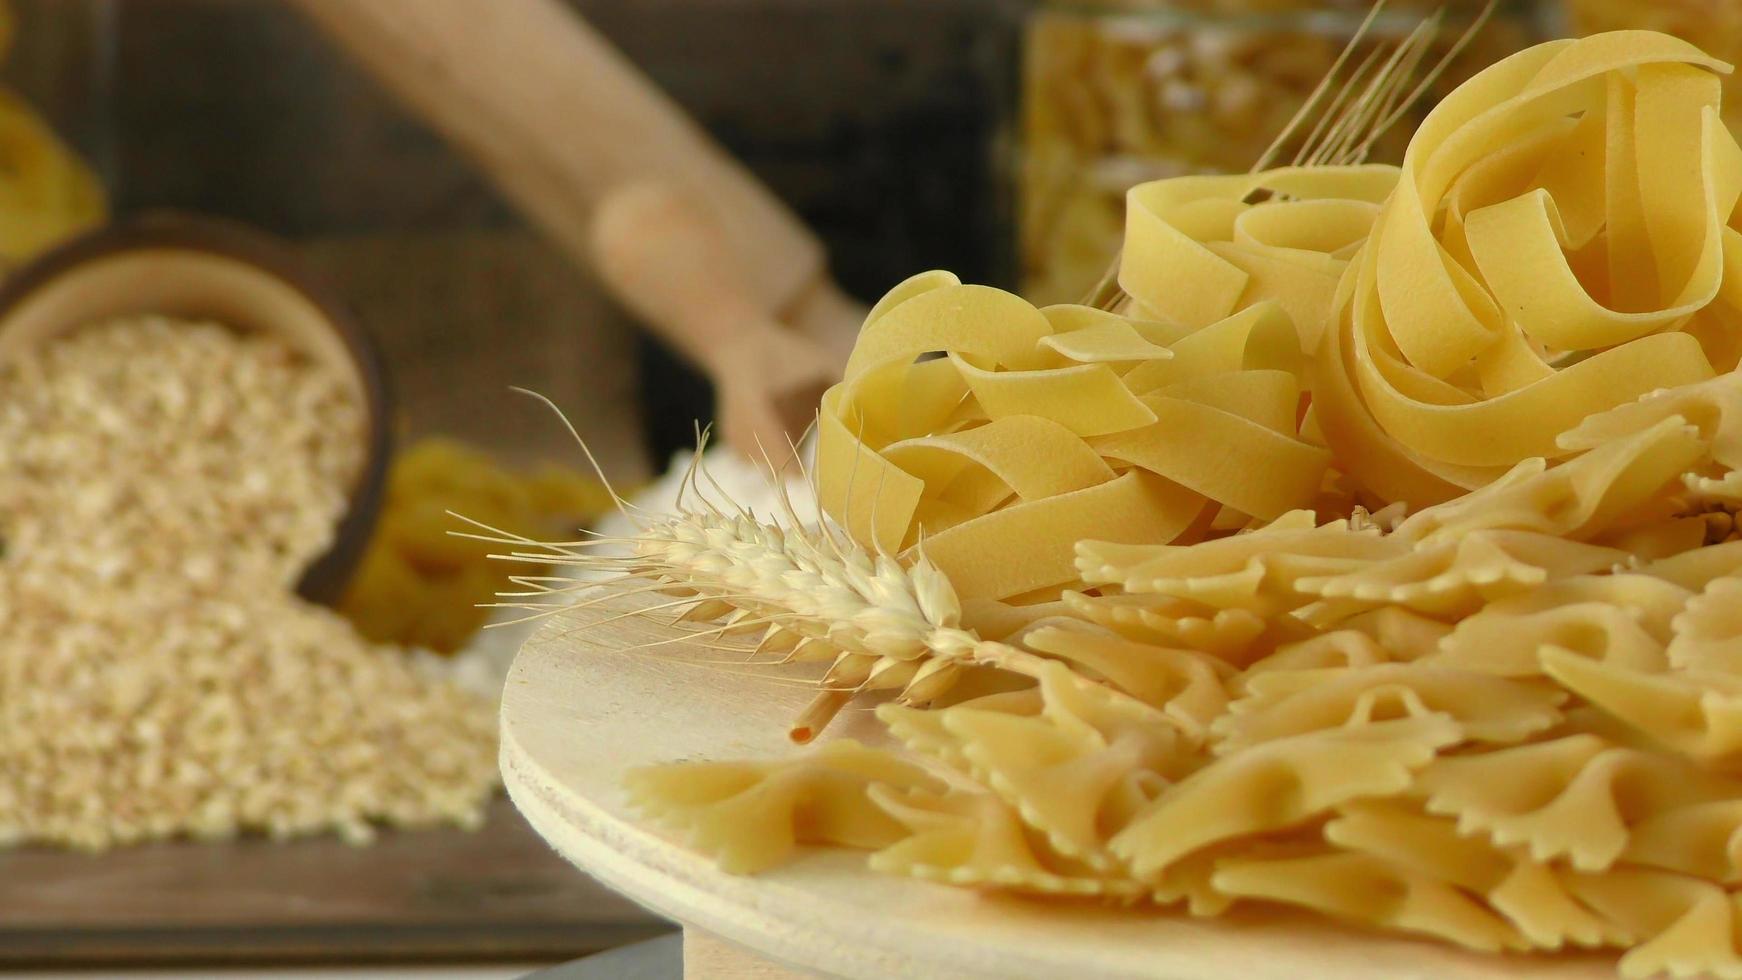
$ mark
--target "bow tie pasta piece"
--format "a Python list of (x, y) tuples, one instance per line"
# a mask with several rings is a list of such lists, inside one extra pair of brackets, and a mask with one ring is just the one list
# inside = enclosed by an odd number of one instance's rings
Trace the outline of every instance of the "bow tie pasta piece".
[[(875, 708), (879, 721), (885, 724), (890, 734), (911, 752), (936, 761), (951, 769), (966, 773), (970, 768), (970, 762), (962, 752), (961, 740), (951, 733), (944, 724), (945, 709), (918, 709), (895, 703), (886, 703)], [(986, 712), (998, 712), (1018, 717), (1036, 717), (1045, 705), (1038, 686), (965, 700), (952, 707), (964, 707)]]
[(1159, 723), (1155, 713), (1105, 687), (1078, 679), (1062, 663), (1039, 661), (1031, 665), (1039, 680), (1040, 707), (1031, 712), (1032, 700), (1012, 694), (925, 712), (886, 703), (877, 714), (908, 747), (945, 763), (1004, 799), (1035, 833), (1044, 837), (1050, 850), (1104, 873), (1119, 863), (1105, 848), (1105, 837), (1123, 826), (1174, 778), (1195, 765), (1171, 726)]
[(730, 873), (752, 873), (783, 863), (799, 843), (819, 843), (861, 848), (886, 846), (905, 837), (905, 829), (865, 795), (871, 786), (884, 784), (905, 789), (938, 789), (939, 783), (920, 768), (891, 754), (846, 740), (826, 743), (797, 763), (711, 762), (656, 766), (631, 771), (624, 779), (631, 801), (649, 817), (683, 834), (688, 845), (714, 859)]
[(1616, 946), (1631, 943), (1632, 935), (1575, 899), (1555, 874), (1515, 849), (1502, 850), (1483, 837), (1461, 834), (1453, 821), (1424, 814), (1395, 800), (1349, 803), (1324, 829), (1324, 839), (1347, 850), (1377, 857), (1405, 870), (1454, 885), (1480, 897), (1494, 910), (1509, 920), (1534, 949), (1558, 950), (1569, 944), (1582, 947)]
[(941, 724), (958, 742), (971, 774), (1017, 810), (1025, 824), (1045, 836), (1051, 849), (1105, 872), (1119, 864), (1105, 849), (1104, 829), (1120, 827), (1165, 784), (1158, 771), (1169, 766), (1176, 742), (1130, 729), (1113, 739), (1060, 727), (1044, 717), (1025, 718), (998, 712), (984, 712), (958, 706), (942, 710)]
[(1229, 704), (1228, 711), (1212, 725), (1216, 754), (1226, 756), (1274, 740), (1315, 732), (1357, 727), (1397, 718), (1447, 717), (1455, 721), (1466, 739), (1477, 742), (1516, 744), (1553, 727), (1562, 719), (1557, 707), (1567, 699), (1563, 691), (1455, 669), (1418, 664), (1382, 664), (1358, 669), (1328, 669), (1268, 672), (1247, 678), (1246, 696)]
[(1071, 628), (1049, 627), (1027, 635), (1023, 638), (1024, 646), (1066, 662), (1076, 672), (1101, 681), (1158, 709), (1189, 739), (1200, 743), (1213, 720), (1228, 706), (1224, 680), (1234, 672), (1228, 664), (1211, 656), (1193, 651), (1134, 642), (1074, 624)]
[(1351, 571), (1409, 551), (1406, 541), (1374, 531), (1352, 531), (1344, 520), (1312, 528), (1308, 512), (1305, 521), (1280, 521), (1262, 530), (1189, 545), (1141, 546), (1085, 539), (1077, 547), (1077, 567), (1085, 583), (1116, 586), (1129, 593), (1158, 594), (1194, 601), (1217, 609), (1243, 609), (1266, 618), (1294, 611), (1315, 599), (1295, 588), (1300, 579)]
[(1718, 120), (1716, 70), (1727, 67), (1675, 38), (1638, 31), (1540, 45), (1494, 65), (1457, 89), (1430, 113), (1410, 143), (1399, 179), (1354, 270), (1346, 305), (1318, 351), (1314, 378), (1315, 416), (1340, 463), (1370, 491), (1386, 499), (1430, 504), (1481, 486), (1523, 458), (1565, 456), (1557, 440), (1587, 417), (1660, 389), (1695, 383), (1735, 368), (1736, 286), (1742, 239), (1730, 225), (1742, 186), (1742, 151)]
[(1580, 902), (1632, 934), (1639, 942), (1620, 959), (1620, 975), (1633, 980), (1656, 976), (1742, 978), (1742, 955), (1738, 951), (1742, 936), (1737, 936), (1737, 923), (1742, 920), (1742, 899), (1707, 881), (1653, 870), (1619, 869), (1596, 875), (1560, 873), (1565, 886)]
[(1335, 603), (1343, 610), (1390, 606), (1448, 618), (1470, 614), (1487, 603), (1532, 589), (1554, 579), (1611, 568), (1627, 560), (1626, 552), (1528, 532), (1485, 530), (1419, 547), (1408, 553), (1339, 574), (1303, 576), (1294, 583), (1297, 591)]
[(870, 797), (882, 810), (909, 830), (906, 836), (869, 856), (868, 866), (875, 871), (973, 887), (993, 887), (1037, 895), (1101, 896), (1131, 901), (1141, 897), (1146, 888), (1134, 880), (1088, 866), (1054, 852), (1027, 828), (1011, 806), (990, 792), (901, 790), (882, 785), (871, 788)]
[(1356, 629), (1338, 629), (1277, 646), (1274, 651), (1251, 664), (1233, 682), (1233, 689), (1243, 693), (1249, 691), (1254, 680), (1271, 673), (1368, 667), (1391, 661), (1393, 654), (1368, 634)]
[(1369, 636), (1395, 660), (1408, 662), (1420, 659), (1435, 651), (1442, 640), (1451, 630), (1452, 626), (1412, 611), (1396, 607), (1385, 607), (1354, 615), (1343, 621), (1340, 626), (1347, 629), (1357, 630)]
[(1570, 946), (1586, 948), (1627, 947), (1639, 941), (1628, 927), (1590, 907), (1565, 884), (1566, 875), (1554, 866), (1520, 857), (1513, 866), (1508, 877), (1486, 895), (1489, 905), (1512, 923), (1534, 948), (1546, 951), (1558, 951)]
[[(1578, 426), (1561, 435), (1558, 440), (1560, 447), (1572, 451), (1587, 451), (1634, 436), (1670, 418), (1678, 418), (1696, 427), (1707, 445), (1709, 460), (1726, 471), (1742, 468), (1742, 373), (1732, 372), (1704, 382), (1653, 391), (1636, 400), (1588, 417)], [(1742, 290), (1742, 273), (1735, 283)]]
[(1630, 437), (1596, 448), (1566, 463), (1549, 468), (1541, 458), (1522, 461), (1503, 476), (1458, 499), (1421, 510), (1401, 523), (1393, 537), (1405, 541), (1431, 543), (1455, 540), (1476, 530), (1508, 529), (1585, 541), (1630, 522), (1652, 518), (1675, 506), (1670, 496), (1679, 475), (1700, 458), (1705, 446), (1696, 429), (1673, 416)]
[(1304, 823), (1351, 799), (1396, 795), (1409, 788), (1415, 771), (1431, 762), (1437, 750), (1451, 746), (1462, 738), (1456, 723), (1443, 716), (1428, 716), (1312, 733), (1278, 740), (1220, 758), (1167, 789), (1111, 841), (1111, 852), (1128, 862), (1139, 879), (1151, 879), (1194, 850), (1239, 837), (1280, 830)]
[(1742, 676), (1712, 671), (1655, 673), (1584, 657), (1569, 651), (1546, 646), (1539, 655), (1545, 673), (1568, 690), (1656, 742), (1709, 766), (1727, 767), (1742, 765)]
[(1621, 859), (1627, 863), (1716, 879), (1730, 886), (1742, 882), (1742, 799), (1732, 798), (1690, 804), (1648, 815), (1630, 828), (1629, 841)]
[(1337, 816), (1326, 823), (1323, 833), (1326, 841), (1348, 850), (1386, 859), (1402, 867), (1484, 895), (1498, 887), (1509, 873), (1514, 860), (1483, 837), (1461, 834), (1453, 821), (1422, 813), (1408, 804), (1395, 800), (1355, 801), (1340, 808)]
[(1742, 577), (1727, 577), (1711, 581), (1702, 592), (1689, 600), (1685, 609), (1673, 622), (1675, 635), (1666, 650), (1670, 664), (1680, 670), (1713, 671), (1742, 676)]
[(1069, 590), (1062, 595), (1062, 604), (1074, 615), (1134, 641), (1160, 646), (1181, 647), (1210, 654), (1239, 665), (1269, 628), (1264, 619), (1245, 609), (1218, 609), (1194, 601), (1171, 596), (1133, 593), (1091, 594)]
[(1642, 567), (1641, 572), (1690, 590), (1699, 591), (1712, 581), (1742, 571), (1742, 541), (1731, 541), (1702, 548), (1650, 562)]
[(1460, 833), (1488, 835), (1496, 845), (1525, 847), (1537, 862), (1564, 858), (1581, 871), (1600, 871), (1611, 867), (1627, 849), (1632, 824), (1692, 805), (1736, 798), (1742, 791), (1742, 783), (1703, 770), (1685, 760), (1660, 753), (1614, 747), (1597, 736), (1582, 734), (1479, 754), (1438, 759), (1420, 772), (1411, 793), (1424, 799), (1428, 812), (1456, 819)]
[[(1724, 523), (1718, 530), (1721, 537), (1736, 530), (1734, 514), (1742, 505), (1742, 372), (1733, 371), (1708, 381), (1652, 392), (1633, 402), (1594, 416), (1559, 439), (1563, 449), (1589, 450), (1626, 437), (1668, 418), (1679, 417), (1696, 426), (1709, 447), (1704, 458), (1682, 476), (1690, 502), (1712, 504), (1724, 511)], [(1682, 548), (1665, 547), (1666, 554), (1705, 544), (1713, 529), (1709, 522), (1703, 527), (1686, 527), (1682, 536), (1690, 540)], [(1737, 264), (1737, 273), (1727, 280), (1742, 292), (1742, 263)], [(1742, 319), (1734, 336), (1742, 341)], [(1693, 517), (1683, 523), (1694, 524)]]
[(1495, 603), (1458, 622), (1436, 652), (1423, 662), (1469, 671), (1521, 678), (1545, 676), (1538, 652), (1550, 647), (1604, 662), (1611, 662), (1654, 673), (1666, 669), (1667, 618), (1681, 607), (1653, 614), (1646, 605), (1629, 605), (1610, 596), (1621, 591), (1615, 584), (1636, 586), (1635, 593), (1663, 594), (1684, 602), (1689, 593), (1672, 584), (1640, 575), (1612, 576), (1582, 576), (1546, 586), (1531, 594)]
[(1216, 889), (1238, 897), (1262, 899), (1296, 905), (1337, 918), (1378, 927), (1431, 936), (1474, 949), (1491, 952), (1528, 948), (1528, 944), (1509, 923), (1456, 887), (1369, 854), (1331, 852), (1313, 856), (1279, 859), (1231, 859), (1220, 865), (1211, 880)]

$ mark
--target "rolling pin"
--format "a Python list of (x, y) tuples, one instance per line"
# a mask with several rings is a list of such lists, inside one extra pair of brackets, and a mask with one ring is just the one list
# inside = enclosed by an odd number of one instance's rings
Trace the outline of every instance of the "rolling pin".
[[(824, 249), (801, 221), (621, 54), (558, 0), (294, 0), (295, 4), (431, 125), (476, 162), (496, 186), (579, 263), (598, 263), (608, 288), (699, 366), (715, 374), (716, 387), (756, 406), (720, 406), (728, 438), (768, 433), (769, 415), (788, 416), (775, 405), (812, 385), (807, 376), (821, 360), (842, 365), (863, 309), (843, 295), (827, 273)], [(746, 350), (789, 359), (793, 370), (751, 370)], [(669, 254), (632, 242), (635, 232), (654, 236), (675, 250)], [(698, 272), (677, 267), (705, 257), (715, 268)], [(684, 294), (683, 304), (648, 293), (670, 288)], [(783, 386), (754, 396), (757, 383)], [(658, 220), (661, 228), (637, 227), (639, 220)]]
[[(646, 322), (662, 324), (688, 358), (704, 368), (716, 384), (716, 418), (728, 442), (752, 457), (778, 463), (785, 459), (788, 436), (797, 439), (811, 423), (824, 390), (838, 378), (846, 352), (829, 350), (774, 316), (758, 300), (746, 271), (722, 230), (698, 204), (669, 183), (652, 179), (624, 186), (602, 201), (594, 226), (593, 253), (600, 277)], [(850, 303), (816, 295), (802, 298), (796, 315), (808, 318), (837, 318), (841, 324), (856, 323), (863, 313)]]

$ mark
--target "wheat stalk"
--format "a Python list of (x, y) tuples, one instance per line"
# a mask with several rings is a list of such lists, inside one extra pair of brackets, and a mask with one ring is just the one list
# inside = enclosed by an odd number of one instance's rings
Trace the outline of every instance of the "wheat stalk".
[[(706, 624), (675, 638), (692, 642), (756, 635), (750, 658), (773, 656), (776, 663), (829, 661), (816, 696), (789, 728), (798, 743), (812, 740), (855, 695), (889, 691), (902, 703), (925, 704), (945, 694), (971, 665), (988, 665), (1033, 675), (1039, 657), (1008, 644), (986, 641), (961, 625), (961, 604), (946, 576), (916, 547), (911, 562), (868, 552), (823, 519), (808, 527), (797, 518), (777, 469), (768, 466), (784, 512), (766, 523), (732, 502), (709, 476), (701, 460), (707, 437), (699, 432), (697, 452), (685, 477), (676, 515), (650, 515), (611, 492), (613, 500), (639, 531), (633, 538), (544, 543), (472, 522), (481, 532), (462, 535), (517, 549), (494, 557), (578, 569), (584, 577), (517, 576), (524, 592), (504, 593), (496, 604), (543, 616), (640, 592), (670, 598), (629, 614), (673, 613), (673, 625)], [(1475, 32), (1475, 25), (1413, 90), (1408, 87), (1437, 28), (1437, 18), (1428, 18), (1390, 51), (1377, 50), (1346, 76), (1341, 72), (1383, 7), (1383, 0), (1375, 5), (1329, 73), (1255, 169), (1265, 167), (1281, 145), (1322, 108), (1297, 162), (1311, 164), (1356, 163)], [(1088, 302), (1108, 309), (1120, 302), (1116, 260)], [(539, 394), (523, 392), (543, 401), (562, 419), (609, 490), (602, 469), (559, 408)], [(601, 589), (599, 597), (577, 600), (576, 592)], [(714, 487), (713, 497), (699, 489), (700, 480)]]
[[(1380, 43), (1362, 60), (1349, 69), (1355, 50), (1370, 36), (1387, 0), (1376, 0), (1326, 73), (1249, 172), (1256, 173), (1270, 167), (1284, 146), (1310, 125), (1303, 144), (1291, 162), (1295, 166), (1355, 165), (1366, 161), (1375, 144), (1418, 101), (1484, 27), (1498, 6), (1498, 0), (1488, 0), (1454, 43), (1426, 72), (1416, 76), (1443, 20), (1443, 8), (1420, 20), (1400, 41)], [(1117, 310), (1127, 297), (1118, 283), (1121, 253), (1116, 250), (1103, 274), (1083, 299), (1084, 304), (1106, 310)]]
[[(790, 727), (792, 740), (808, 742), (858, 693), (891, 691), (901, 704), (927, 704), (944, 693), (974, 664), (1029, 670), (1033, 654), (983, 639), (961, 625), (961, 603), (947, 578), (918, 548), (911, 562), (869, 552), (822, 520), (811, 526), (800, 521), (776, 469), (769, 467), (770, 481), (778, 490), (783, 512), (766, 522), (735, 504), (709, 476), (702, 458), (707, 434), (698, 433), (698, 447), (684, 479), (676, 513), (658, 517), (641, 511), (611, 491), (620, 509), (638, 528), (634, 537), (544, 543), (456, 515), (479, 529), (460, 536), (516, 548), (492, 558), (573, 568), (582, 576), (518, 576), (513, 579), (528, 591), (501, 594), (498, 606), (525, 610), (535, 618), (640, 592), (671, 597), (636, 614), (673, 613), (673, 625), (699, 624), (679, 638), (690, 642), (749, 635), (758, 637), (751, 656), (775, 656), (775, 663), (829, 661), (817, 695)], [(602, 589), (600, 596), (576, 600), (577, 593)], [(701, 490), (703, 480), (713, 487), (713, 494)], [(589, 462), (600, 469), (582, 441)]]

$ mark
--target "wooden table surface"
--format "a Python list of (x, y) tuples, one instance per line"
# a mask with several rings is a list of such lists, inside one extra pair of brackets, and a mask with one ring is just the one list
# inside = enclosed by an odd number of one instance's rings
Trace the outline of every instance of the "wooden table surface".
[(562, 961), (656, 935), (672, 927), (571, 868), (533, 833), (506, 799), (496, 800), (485, 826), (474, 833), (448, 829), (385, 833), (370, 847), (356, 848), (328, 836), (281, 844), (252, 839), (220, 844), (174, 843), (118, 850), (97, 857), (40, 849), (0, 851), (0, 970), (25, 965), (136, 965), (180, 963), (344, 962), (434, 960)]

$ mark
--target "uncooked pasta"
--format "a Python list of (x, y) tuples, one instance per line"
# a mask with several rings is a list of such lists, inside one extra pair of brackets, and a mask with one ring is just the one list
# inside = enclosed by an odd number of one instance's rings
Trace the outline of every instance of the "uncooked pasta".
[(1735, 540), (1742, 493), (1742, 149), (1719, 121), (1719, 62), (1667, 35), (1631, 31), (1542, 45), (1497, 63), (1445, 98), (1412, 137), (1401, 167), (1291, 167), (1244, 177), (1179, 177), (1132, 190), (1116, 308), (1044, 307), (934, 271), (899, 284), (870, 314), (842, 382), (823, 398), (816, 488), (829, 522), (774, 525), (700, 506), (648, 526), (620, 581), (678, 589), (721, 637), (749, 630), (763, 660), (839, 657), (800, 733), (810, 737), (846, 699), (885, 690), (882, 746), (830, 741), (781, 761), (688, 763), (633, 773), (632, 794), (648, 815), (736, 872), (773, 867), (806, 841), (866, 848), (872, 871), (1036, 897), (1089, 896), (1143, 914), (1217, 915), (1234, 906), (1284, 906), (1496, 953), (1611, 947), (1626, 977), (1742, 975), (1742, 541)]

